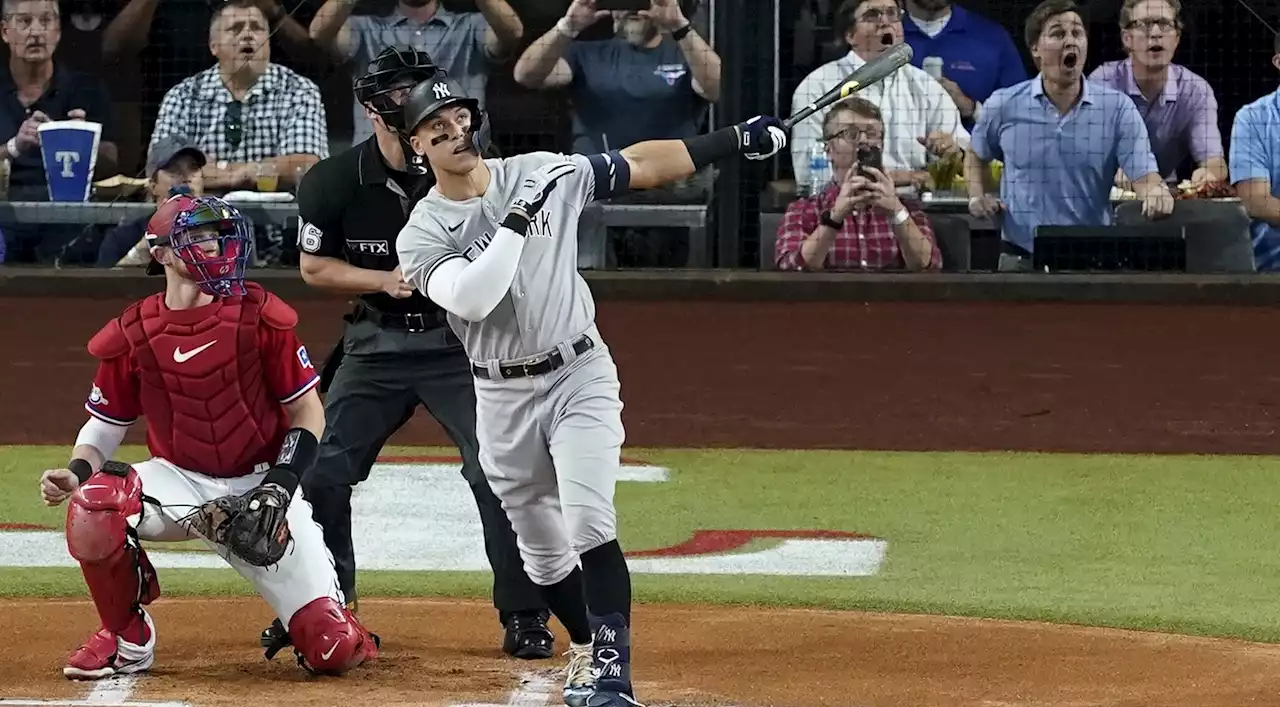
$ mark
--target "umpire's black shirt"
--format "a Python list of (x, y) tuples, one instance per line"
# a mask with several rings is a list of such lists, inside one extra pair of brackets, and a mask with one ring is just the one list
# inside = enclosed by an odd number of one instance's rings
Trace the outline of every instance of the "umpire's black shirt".
[[(374, 137), (317, 163), (307, 173), (298, 189), (298, 247), (303, 254), (340, 259), (362, 269), (392, 271), (399, 265), (395, 242), (416, 202), (428, 192), (433, 182), (429, 176), (418, 176), (390, 168), (384, 160)], [(397, 299), (383, 292), (360, 295), (362, 303), (343, 336), (346, 354), (365, 355), (429, 352), (460, 349), (460, 342), (446, 324), (443, 310), (417, 290), (409, 298)], [(411, 332), (403, 322), (416, 328), (423, 324), (428, 330)]]

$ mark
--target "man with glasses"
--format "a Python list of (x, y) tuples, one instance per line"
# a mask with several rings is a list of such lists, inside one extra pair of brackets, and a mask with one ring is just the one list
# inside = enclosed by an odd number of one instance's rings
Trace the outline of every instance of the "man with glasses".
[[(1214, 90), (1207, 81), (1185, 67), (1171, 62), (1181, 37), (1181, 0), (1125, 0), (1120, 10), (1121, 38), (1129, 58), (1100, 65), (1088, 78), (1131, 96), (1143, 116), (1161, 175), (1167, 182), (1177, 183), (1177, 170), (1189, 156), (1195, 161), (1191, 181), (1195, 188), (1227, 180), (1228, 169), (1218, 121), (1218, 106)], [(1129, 186), (1121, 173), (1117, 181), (1124, 189)]]
[(927, 217), (917, 204), (910, 209), (897, 197), (893, 183), (877, 163), (883, 144), (884, 126), (879, 109), (866, 100), (855, 97), (834, 106), (823, 121), (826, 152), (833, 168), (834, 180), (823, 192), (793, 201), (787, 209), (778, 233), (775, 259), (779, 270), (940, 270), (942, 260)]
[[(955, 103), (938, 81), (917, 66), (907, 65), (880, 82), (859, 91), (858, 95), (876, 105), (885, 116), (884, 165), (896, 185), (923, 185), (928, 179), (926, 168), (930, 155), (941, 156), (950, 155), (967, 146), (969, 137)], [(848, 54), (813, 71), (801, 81), (793, 95), (792, 114), (817, 99), (844, 80), (852, 71), (904, 40), (902, 14), (895, 0), (844, 0), (836, 11), (836, 31), (851, 49)], [(791, 152), (796, 183), (800, 185), (808, 184), (810, 150), (822, 137), (821, 127), (827, 111), (820, 111), (793, 127)]]
[[(38, 128), (44, 122), (69, 119), (85, 119), (102, 125), (96, 168), (98, 175), (110, 175), (116, 172), (117, 151), (112, 107), (106, 87), (99, 79), (59, 66), (53, 58), (61, 37), (60, 6), (53, 0), (4, 0), (1, 33), (9, 54), (5, 69), (0, 71), (0, 141), (4, 141), (0, 158), (8, 160), (10, 169), (8, 200), (49, 201), (48, 184), (39, 145)], [(0, 226), (7, 240), (7, 262), (49, 262), (82, 230), (80, 226), (65, 227), (37, 224), (6, 223)]]

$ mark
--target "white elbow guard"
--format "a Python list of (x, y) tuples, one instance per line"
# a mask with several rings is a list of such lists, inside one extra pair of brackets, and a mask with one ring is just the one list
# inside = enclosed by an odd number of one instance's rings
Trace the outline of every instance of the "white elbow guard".
[(93, 446), (101, 453), (104, 459), (110, 460), (127, 435), (128, 426), (110, 424), (95, 417), (90, 417), (80, 431), (76, 440), (76, 446), (85, 445)]

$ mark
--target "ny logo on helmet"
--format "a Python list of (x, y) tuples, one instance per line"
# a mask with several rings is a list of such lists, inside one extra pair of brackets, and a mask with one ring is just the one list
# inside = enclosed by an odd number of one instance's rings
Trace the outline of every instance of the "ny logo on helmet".
[(451, 93), (447, 84), (443, 83), (436, 83), (433, 88), (434, 95), (438, 100), (446, 97), (451, 97)]

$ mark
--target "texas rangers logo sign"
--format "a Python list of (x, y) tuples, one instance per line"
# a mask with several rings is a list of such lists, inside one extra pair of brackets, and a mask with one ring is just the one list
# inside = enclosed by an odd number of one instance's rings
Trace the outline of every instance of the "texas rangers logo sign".
[(433, 91), (435, 98), (440, 99), (451, 97), (451, 92), (449, 87), (446, 83), (438, 82), (433, 86)]
[(309, 357), (309, 353), (304, 346), (300, 346), (297, 350), (296, 355), (299, 362), (302, 368), (307, 369), (309, 368), (314, 369), (313, 365)]
[(96, 384), (94, 384), (89, 395), (88, 399), (91, 404), (98, 405), (107, 405), (108, 403), (101, 390)]

